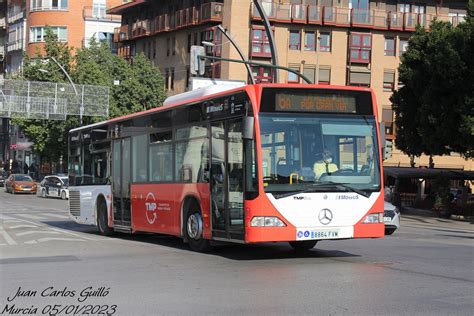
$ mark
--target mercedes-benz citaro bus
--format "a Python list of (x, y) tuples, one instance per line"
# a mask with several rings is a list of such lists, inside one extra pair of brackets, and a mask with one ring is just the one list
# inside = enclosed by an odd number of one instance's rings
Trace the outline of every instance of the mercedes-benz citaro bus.
[(375, 97), (371, 89), (354, 87), (289, 84), (258, 84), (239, 87), (213, 86), (169, 97), (161, 107), (70, 130), (69, 140), (70, 215), (78, 223), (94, 225), (105, 235), (117, 232), (154, 232), (182, 237), (194, 251), (207, 251), (212, 240), (242, 243), (287, 242), (297, 250), (311, 249), (319, 240), (384, 237), (384, 201), (380, 138)]

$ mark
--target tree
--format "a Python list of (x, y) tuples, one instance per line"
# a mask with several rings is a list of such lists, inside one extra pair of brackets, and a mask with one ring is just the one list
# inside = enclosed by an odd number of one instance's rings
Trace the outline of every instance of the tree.
[(411, 156), (430, 155), (447, 155), (453, 152), (458, 152), (467, 157), (473, 157), (473, 104), (474, 80), (472, 46), (473, 33), (472, 22), (467, 21), (454, 28), (450, 23), (434, 21), (430, 27), (430, 32), (419, 27), (410, 39), (408, 49), (402, 57), (402, 61), (399, 70), (399, 80), (403, 85), (391, 98), (396, 115), (396, 146), (405, 153)]
[[(45, 52), (44, 57), (49, 58), (54, 57), (66, 70), (76, 84), (86, 84), (108, 86), (110, 90), (109, 105), (109, 117), (115, 117), (154, 107), (161, 106), (166, 95), (164, 89), (164, 82), (160, 71), (142, 54), (135, 57), (132, 64), (113, 54), (107, 44), (98, 42), (92, 39), (89, 48), (78, 49), (74, 55), (72, 49), (63, 43), (59, 42), (51, 30), (47, 30), (45, 38)], [(67, 136), (70, 129), (80, 126), (79, 118), (75, 116), (68, 116), (65, 121), (27, 120), (15, 120), (25, 133), (28, 138), (34, 143), (33, 148), (40, 156), (47, 157), (52, 161), (57, 161), (62, 157), (67, 157)], [(55, 63), (46, 61), (48, 59), (39, 60), (42, 56), (38, 50), (36, 59), (25, 58), (24, 73), (24, 79), (34, 81), (69, 82), (65, 75)], [(106, 119), (94, 117), (84, 117), (83, 125)], [(118, 80), (121, 84), (113, 85)]]

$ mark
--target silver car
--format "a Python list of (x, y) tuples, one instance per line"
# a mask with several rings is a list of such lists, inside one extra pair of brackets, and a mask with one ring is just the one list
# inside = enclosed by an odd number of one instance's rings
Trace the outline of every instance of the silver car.
[(392, 234), (399, 228), (400, 224), (400, 212), (397, 207), (386, 201), (384, 203), (384, 215), (385, 231), (385, 235), (390, 235)]

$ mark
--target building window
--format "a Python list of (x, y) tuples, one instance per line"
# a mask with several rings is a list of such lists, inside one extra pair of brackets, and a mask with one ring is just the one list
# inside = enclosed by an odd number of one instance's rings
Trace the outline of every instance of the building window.
[(356, 86), (370, 87), (370, 84), (371, 76), (370, 72), (350, 71), (349, 74), (349, 85)]
[(198, 45), (198, 33), (194, 33), (193, 36), (193, 45), (196, 45), (194, 46)]
[(190, 76), (191, 78), (190, 70), (190, 66), (188, 66), (190, 65), (186, 66), (186, 80), (185, 85), (186, 83), (186, 89), (188, 89), (190, 84)]
[(408, 47), (408, 39), (400, 39), (400, 56), (407, 51)]
[[(299, 83), (300, 81), (300, 77), (296, 74), (292, 72), (288, 72), (288, 83)], [(300, 72), (300, 68), (299, 65), (290, 65), (287, 67), (295, 71)]]
[(391, 92), (394, 91), (395, 85), (395, 71), (393, 70), (385, 70), (384, 72), (383, 91), (387, 92)]
[(170, 40), (172, 40), (168, 37), (166, 40), (166, 56), (170, 56)]
[(192, 44), (192, 35), (190, 34), (188, 34), (187, 45), (187, 49), (188, 53), (190, 53)]
[(300, 50), (301, 46), (301, 38), (300, 31), (290, 31), (289, 45), (289, 49), (292, 50)]
[(174, 84), (175, 74), (175, 69), (173, 68), (171, 68), (170, 73), (171, 71), (170, 78), (170, 88), (173, 92), (174, 88)]
[(169, 90), (169, 86), (170, 72), (168, 68), (166, 68), (165, 71), (165, 90), (167, 91)]
[(303, 75), (309, 79), (310, 79), (311, 83), (315, 83), (316, 67), (315, 65), (306, 65), (305, 63), (303, 71)]
[(261, 29), (252, 29), (251, 32), (251, 56), (258, 57), (271, 57), (271, 51), (269, 41), (265, 30)]
[[(47, 27), (31, 27), (30, 30), (30, 42), (44, 42), (45, 40), (46, 31)], [(49, 27), (52, 31), (57, 37), (58, 41), (65, 42), (67, 41), (67, 27)]]
[(393, 37), (385, 37), (384, 55), (387, 56), (395, 56), (395, 38)]
[(157, 58), (156, 57), (157, 50), (156, 47), (156, 40), (153, 40), (153, 59)]
[(393, 135), (393, 128), (394, 112), (392, 108), (390, 107), (384, 107), (382, 110), (382, 122), (384, 123), (385, 127), (385, 134), (388, 135)]
[(255, 80), (256, 83), (272, 83), (273, 81), (273, 72), (272, 68), (263, 66), (261, 67), (253, 67), (252, 70), (253, 76)]
[(66, 0), (31, 0), (31, 6), (30, 4), (31, 11), (54, 10), (67, 10), (68, 8), (68, 1)]
[(350, 40), (350, 61), (357, 63), (370, 63), (371, 43), (371, 34), (363, 33), (351, 33)]
[(173, 57), (175, 54), (176, 56), (176, 39), (177, 38), (173, 37), (171, 39), (171, 49)]
[(316, 49), (316, 33), (314, 32), (305, 32), (305, 48), (304, 46), (305, 51), (315, 51)]
[(331, 33), (329, 32), (322, 32), (320, 33), (319, 42), (320, 40), (319, 46), (319, 50), (322, 52), (331, 52)]
[(318, 83), (322, 85), (328, 85), (330, 84), (331, 70), (330, 66), (320, 66), (319, 70), (319, 74)]
[(106, 0), (94, 0), (93, 2), (92, 13), (94, 18), (102, 18), (106, 16)]

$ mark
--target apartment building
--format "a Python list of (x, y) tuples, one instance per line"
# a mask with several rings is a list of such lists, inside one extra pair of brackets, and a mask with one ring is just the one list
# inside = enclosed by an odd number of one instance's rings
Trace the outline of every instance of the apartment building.
[(4, 68), (5, 47), (6, 41), (6, 15), (7, 1), (5, 0), (0, 0), (0, 79), (3, 78)]
[[(465, 19), (467, 1), (411, 0), (259, 0), (271, 23), (278, 53), (279, 64), (300, 71), (316, 83), (323, 84), (365, 86), (373, 88), (377, 96), (380, 120), (385, 123), (388, 144), (394, 140), (393, 113), (389, 99), (393, 91), (398, 88), (397, 71), (401, 56), (407, 49), (409, 37), (418, 25), (428, 28), (432, 20), (437, 19), (457, 25)], [(170, 95), (183, 92), (189, 89), (189, 54), (191, 45), (200, 45), (204, 40), (208, 55), (240, 59), (236, 50), (216, 30), (216, 25), (222, 24), (239, 44), (249, 60), (271, 63), (270, 46), (264, 30), (262, 20), (252, 0), (184, 0), (157, 1), (135, 0), (111, 9), (108, 13), (122, 15), (122, 25), (115, 30), (114, 40), (118, 45), (119, 54), (125, 58), (130, 58), (141, 51), (161, 69)], [(248, 80), (246, 68), (240, 64), (224, 62), (208, 63), (205, 76), (231, 80)], [(436, 167), (474, 170), (474, 164), (459, 157), (434, 157)], [(388, 166), (410, 166), (409, 157), (394, 149), (391, 157), (384, 162)], [(258, 82), (273, 82), (274, 73), (269, 67), (253, 67), (254, 77)], [(280, 70), (278, 82), (300, 82), (299, 77)], [(428, 165), (428, 157), (422, 157), (416, 160), (417, 165)]]
[[(120, 16), (107, 14), (106, 10), (111, 7), (119, 5), (128, 1), (120, 0), (7, 0), (7, 11), (6, 25), (8, 36), (6, 42), (6, 72), (12, 75), (21, 71), (24, 55), (33, 56), (38, 52), (42, 52), (44, 48), (44, 39), (46, 27), (51, 27), (61, 41), (67, 42), (69, 46), (76, 48), (87, 46), (92, 37), (102, 41), (106, 41), (112, 45), (113, 32), (115, 28), (120, 26)], [(1, 26), (1, 15), (0, 17), (0, 28)]]

